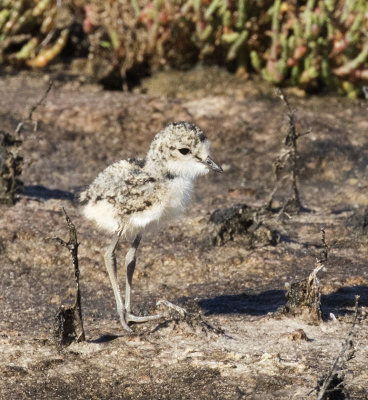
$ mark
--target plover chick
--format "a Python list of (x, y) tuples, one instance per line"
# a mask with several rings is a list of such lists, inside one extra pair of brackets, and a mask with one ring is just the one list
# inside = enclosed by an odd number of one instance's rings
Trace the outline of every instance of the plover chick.
[[(136, 263), (136, 254), (143, 232), (156, 229), (162, 224), (182, 214), (190, 199), (194, 181), (196, 177), (207, 174), (210, 169), (220, 173), (223, 169), (210, 158), (209, 142), (202, 130), (193, 124), (186, 122), (176, 122), (169, 125), (155, 136), (145, 159), (131, 159), (119, 161), (109, 166), (99, 174), (86, 191), (81, 194), (81, 201), (84, 205), (83, 212), (84, 216), (93, 221), (101, 228), (115, 234), (111, 244), (107, 249), (104, 259), (113, 290), (121, 323), (126, 330), (131, 331), (128, 322), (143, 322), (159, 318), (161, 314), (149, 316), (136, 316), (131, 313), (131, 288), (133, 275)], [(125, 303), (123, 304), (117, 279), (117, 268), (115, 250), (120, 237), (134, 239), (125, 259), (126, 271), (126, 280)], [(160, 303), (175, 307), (179, 312), (181, 309), (166, 301)]]

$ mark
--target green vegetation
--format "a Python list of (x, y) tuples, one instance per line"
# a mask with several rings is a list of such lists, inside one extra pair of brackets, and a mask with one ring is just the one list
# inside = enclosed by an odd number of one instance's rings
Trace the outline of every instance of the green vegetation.
[(362, 86), (368, 82), (368, 2), (364, 0), (302, 0), (298, 1), (264, 0), (106, 0), (71, 0), (59, 3), (55, 0), (0, 0), (0, 63), (15, 63), (36, 68), (45, 66), (71, 44), (76, 25), (83, 26), (84, 38), (78, 37), (80, 41), (85, 41), (90, 61), (98, 63), (98, 59), (109, 60), (110, 67), (105, 73), (117, 73), (124, 78), (129, 71), (137, 72), (143, 67), (151, 71), (168, 67), (186, 68), (200, 62), (225, 65), (241, 74), (256, 73), (275, 85), (293, 85), (313, 92), (324, 87), (336, 89), (353, 97), (358, 96)]

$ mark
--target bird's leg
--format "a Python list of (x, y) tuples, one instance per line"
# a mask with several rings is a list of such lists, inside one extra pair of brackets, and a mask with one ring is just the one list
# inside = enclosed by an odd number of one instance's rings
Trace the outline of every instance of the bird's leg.
[(126, 269), (126, 282), (125, 303), (125, 307), (128, 313), (132, 312), (131, 311), (131, 292), (132, 280), (135, 269), (136, 263), (136, 253), (142, 237), (139, 233), (135, 238), (129, 250), (126, 255), (125, 261)]
[(117, 310), (119, 315), (121, 324), (127, 331), (131, 331), (131, 330), (127, 323), (126, 315), (126, 311), (123, 304), (117, 280), (117, 267), (116, 263), (115, 250), (121, 235), (121, 230), (114, 238), (111, 244), (107, 249), (104, 256), (106, 266), (111, 283), (113, 290), (117, 306)]
[(135, 238), (126, 256), (125, 262), (126, 264), (126, 287), (125, 300), (126, 320), (134, 322), (144, 322), (161, 318), (162, 315), (160, 314), (148, 316), (136, 316), (131, 313), (131, 294), (132, 280), (136, 264), (136, 255), (137, 249), (140, 243), (142, 235), (138, 234)]
[[(127, 321), (142, 322), (159, 318), (161, 317), (161, 314), (151, 316), (143, 317), (138, 317), (131, 314), (131, 292), (132, 280), (136, 264), (136, 253), (142, 237), (139, 233), (134, 240), (126, 256), (126, 283), (125, 304), (125, 308), (127, 312)], [(156, 306), (163, 305), (178, 312), (183, 318), (186, 314), (186, 310), (166, 300), (160, 299), (156, 304)]]

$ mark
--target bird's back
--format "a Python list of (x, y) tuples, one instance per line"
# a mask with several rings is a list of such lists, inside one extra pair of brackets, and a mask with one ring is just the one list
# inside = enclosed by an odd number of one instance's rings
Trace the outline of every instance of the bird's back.
[(156, 179), (143, 169), (144, 164), (144, 160), (140, 159), (128, 159), (119, 161), (111, 165), (101, 172), (87, 189), (80, 196), (81, 202), (84, 206), (83, 212), (86, 217), (94, 221), (99, 226), (110, 231), (116, 231), (120, 229), (128, 223), (130, 216), (144, 211), (151, 208), (158, 200)]
[(152, 178), (144, 171), (142, 167), (144, 160), (128, 159), (130, 160), (121, 160), (109, 166), (98, 175), (92, 183), (80, 196), (82, 204), (85, 204), (89, 202), (97, 202), (101, 200), (107, 200), (113, 204), (125, 202), (128, 194), (135, 190), (142, 190), (142, 186), (152, 181)]

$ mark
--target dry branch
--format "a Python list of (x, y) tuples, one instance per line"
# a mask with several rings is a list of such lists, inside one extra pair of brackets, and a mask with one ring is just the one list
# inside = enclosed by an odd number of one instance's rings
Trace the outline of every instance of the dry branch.
[(326, 242), (325, 233), (325, 232), (324, 228), (321, 228), (321, 239), (323, 247), (323, 249), (321, 253), (321, 258), (318, 259), (317, 262), (318, 263), (322, 265), (322, 264), (326, 262), (328, 258), (328, 254), (329, 248)]
[(321, 295), (320, 284), (317, 275), (320, 270), (324, 268), (324, 264), (328, 258), (328, 246), (325, 239), (325, 232), (323, 228), (321, 230), (321, 240), (323, 245), (323, 249), (319, 258), (317, 258), (315, 267), (308, 277), (299, 281), (292, 283), (286, 294), (287, 302), (277, 310), (276, 315), (289, 315), (298, 316), (311, 323), (318, 324), (322, 321)]
[(33, 123), (33, 132), (34, 134), (37, 130), (38, 125), (37, 121), (33, 121), (33, 114), (36, 110), (42, 103), (47, 97), (53, 85), (53, 81), (51, 79), (48, 84), (48, 86), (43, 94), (39, 100), (31, 107), (29, 112), (26, 118), (18, 124), (16, 129), (15, 132), (16, 135), (20, 134), (21, 131), (24, 125), (24, 124), (28, 122)]
[(68, 243), (57, 237), (54, 239), (69, 250), (71, 256), (75, 274), (76, 289), (75, 302), (72, 307), (66, 307), (61, 305), (55, 317), (54, 326), (54, 334), (58, 347), (60, 348), (64, 345), (68, 345), (74, 341), (80, 342), (85, 340), (85, 334), (83, 324), (80, 287), (79, 280), (80, 273), (79, 269), (78, 252), (78, 248), (79, 244), (77, 238), (77, 232), (75, 226), (64, 209), (63, 210), (69, 231), (69, 238)]
[[(346, 337), (341, 346), (341, 349), (327, 375), (319, 382), (317, 390), (317, 400), (325, 400), (329, 399), (328, 394), (339, 391), (344, 392), (344, 388), (343, 384), (344, 376), (345, 364), (353, 358), (355, 352), (353, 343), (352, 338), (354, 333), (355, 327), (358, 321), (358, 307), (359, 297), (358, 294), (355, 298), (355, 310), (352, 325)], [(346, 397), (346, 393), (342, 393), (345, 395)]]
[(18, 178), (22, 171), (22, 167), (23, 161), (22, 157), (16, 155), (14, 149), (20, 145), (21, 141), (17, 140), (10, 134), (0, 130), (0, 204), (6, 204), (11, 205), (15, 203), (16, 199), (16, 194), (21, 191), (23, 184)]
[(33, 121), (33, 113), (46, 98), (52, 87), (53, 83), (50, 81), (47, 88), (40, 99), (31, 107), (27, 117), (23, 121), (19, 122), (13, 134), (6, 132), (0, 130), (0, 204), (6, 204), (10, 205), (14, 204), (16, 200), (16, 196), (21, 190), (23, 186), (23, 182), (18, 178), (21, 174), (23, 165), (23, 158), (18, 155), (18, 150), (15, 149), (23, 144), (19, 136), (20, 133), (25, 123), (30, 122), (34, 125), (33, 130), (34, 134), (37, 130), (37, 121)]
[[(310, 133), (310, 130), (302, 133), (297, 132), (295, 120), (295, 111), (291, 106), (287, 97), (281, 89), (277, 89), (276, 93), (283, 102), (287, 110), (287, 116), (289, 128), (286, 136), (284, 140), (284, 145), (274, 163), (275, 184), (266, 206), (267, 209), (272, 209), (272, 203), (276, 192), (283, 181), (287, 179), (291, 181), (292, 193), (292, 197), (287, 200), (282, 208), (283, 211), (292, 212), (298, 212), (303, 209), (300, 198), (298, 181), (299, 171), (297, 160), (299, 158), (297, 142), (299, 138)], [(285, 169), (289, 169), (289, 174), (281, 177), (281, 174)]]

